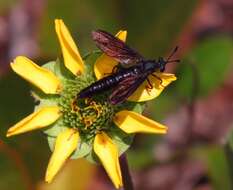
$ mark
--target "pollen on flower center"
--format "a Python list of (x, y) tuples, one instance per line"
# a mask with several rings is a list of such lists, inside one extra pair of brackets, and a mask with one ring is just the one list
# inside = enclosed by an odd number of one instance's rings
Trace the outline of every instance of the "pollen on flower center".
[(89, 85), (89, 82), (82, 80), (78, 79), (74, 79), (74, 81), (68, 81), (62, 93), (59, 101), (59, 105), (61, 109), (63, 117), (63, 124), (68, 127), (78, 129), (81, 135), (87, 138), (95, 137), (93, 136), (100, 131), (108, 130), (111, 123), (112, 123), (112, 119), (114, 114), (114, 109), (112, 105), (108, 103), (106, 95), (97, 95), (91, 98), (81, 99), (77, 99), (76, 96), (80, 90)]

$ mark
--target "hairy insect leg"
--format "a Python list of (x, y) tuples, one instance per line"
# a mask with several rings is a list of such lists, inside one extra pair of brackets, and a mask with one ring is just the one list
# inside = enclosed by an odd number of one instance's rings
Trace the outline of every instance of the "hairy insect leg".
[(161, 78), (154, 74), (150, 74), (160, 81), (160, 85), (163, 87), (165, 87), (163, 84), (163, 82)]
[(148, 78), (146, 79), (148, 84), (145, 86), (145, 90), (146, 89), (148, 94), (150, 95), (150, 93), (153, 88), (153, 86)]
[(115, 65), (112, 69), (112, 72), (110, 73), (104, 73), (104, 75), (108, 75), (117, 73), (118, 72), (120, 68), (119, 64)]
[(153, 86), (148, 78), (146, 79), (149, 85), (147, 85), (148, 89), (153, 89)]
[(118, 72), (120, 68), (120, 65), (118, 64), (114, 66), (112, 70), (112, 74), (114, 74)]

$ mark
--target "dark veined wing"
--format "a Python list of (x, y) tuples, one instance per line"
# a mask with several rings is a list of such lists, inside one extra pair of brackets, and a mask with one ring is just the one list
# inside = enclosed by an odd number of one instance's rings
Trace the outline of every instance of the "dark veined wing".
[(104, 52), (107, 55), (113, 58), (119, 62), (126, 65), (131, 64), (133, 64), (143, 60), (143, 57), (138, 53), (134, 50), (132, 49), (128, 46), (122, 41), (111, 34), (105, 31), (101, 30), (97, 30), (92, 32), (92, 37), (96, 44), (98, 48)]
[(148, 75), (140, 75), (142, 76), (137, 75), (133, 75), (133, 76), (128, 77), (123, 80), (114, 88), (112, 93), (109, 98), (109, 102), (114, 105), (117, 104), (124, 102), (129, 96), (133, 94), (140, 85), (146, 80), (147, 76)]

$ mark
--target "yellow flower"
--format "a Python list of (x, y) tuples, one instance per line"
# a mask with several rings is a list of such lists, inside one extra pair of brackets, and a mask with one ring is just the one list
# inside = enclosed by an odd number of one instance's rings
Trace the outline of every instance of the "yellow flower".
[[(91, 100), (87, 99), (83, 100), (76, 99), (76, 94), (95, 80), (94, 75), (98, 79), (102, 78), (105, 73), (111, 73), (113, 68), (117, 63), (114, 59), (103, 54), (96, 59), (94, 66), (94, 73), (87, 70), (90, 65), (85, 63), (93, 59), (87, 59), (83, 60), (72, 38), (70, 33), (61, 19), (55, 19), (55, 29), (62, 49), (65, 67), (75, 76), (73, 78), (60, 72), (62, 65), (59, 61), (48, 63), (41, 68), (27, 58), (22, 56), (17, 57), (11, 64), (12, 69), (19, 75), (35, 86), (43, 92), (42, 98), (38, 92), (33, 92), (34, 96), (40, 101), (40, 105), (35, 108), (35, 112), (23, 119), (8, 130), (7, 137), (37, 129), (43, 129), (46, 134), (50, 134), (48, 138), (50, 146), (53, 151), (46, 173), (45, 181), (51, 182), (66, 160), (71, 157), (74, 158), (85, 157), (89, 160), (92, 151), (96, 154), (116, 188), (122, 187), (122, 178), (119, 163), (119, 155), (123, 153), (128, 147), (130, 143), (120, 147), (119, 142), (132, 137), (131, 133), (146, 133), (165, 134), (167, 131), (167, 127), (154, 121), (149, 119), (134, 111), (124, 103), (122, 106), (115, 106), (111, 105), (100, 95), (95, 97)], [(150, 100), (158, 96), (167, 85), (176, 79), (173, 74), (163, 73), (156, 73), (163, 81), (161, 86), (159, 80), (154, 78), (150, 79), (153, 85), (153, 89), (148, 93), (145, 89), (146, 82), (141, 85), (137, 90), (128, 100), (138, 102)], [(119, 31), (116, 36), (125, 42), (127, 33), (126, 31)], [(48, 101), (44, 96), (50, 97)], [(137, 106), (137, 103), (132, 104)], [(57, 136), (55, 138), (50, 136)]]

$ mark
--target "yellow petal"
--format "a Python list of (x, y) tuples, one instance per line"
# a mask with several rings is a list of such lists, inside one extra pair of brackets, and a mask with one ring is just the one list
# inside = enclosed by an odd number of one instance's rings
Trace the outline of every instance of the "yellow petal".
[(54, 177), (67, 159), (76, 149), (78, 144), (79, 136), (78, 131), (74, 129), (70, 128), (67, 128), (66, 130), (60, 133), (57, 137), (55, 144), (54, 150), (49, 162), (48, 167), (46, 172), (45, 181), (49, 183), (53, 180)]
[(41, 108), (35, 112), (31, 114), (13, 126), (7, 131), (7, 137), (19, 134), (33, 130), (42, 128), (47, 126), (51, 124), (57, 120), (59, 118), (60, 114), (59, 108), (56, 106), (52, 106), (48, 107), (45, 107)]
[[(118, 64), (118, 62), (112, 58), (104, 54), (102, 54), (96, 61), (95, 65), (94, 66), (94, 71), (97, 79), (98, 79), (102, 78), (108, 74), (112, 73), (113, 67)], [(115, 36), (121, 40), (125, 42), (126, 41), (127, 31), (124, 31), (120, 30)]]
[(118, 150), (116, 146), (117, 145), (114, 145), (111, 139), (103, 132), (98, 134), (97, 134), (94, 141), (94, 150), (97, 155), (99, 158), (108, 175), (111, 179), (114, 185), (117, 189), (121, 187), (122, 185), (122, 181), (121, 170), (120, 170)]
[(117, 113), (116, 114), (113, 120), (116, 125), (121, 129), (127, 133), (136, 133), (138, 132), (143, 133), (154, 133), (165, 134), (167, 131), (167, 127), (163, 125), (145, 117), (139, 114), (132, 111), (131, 111), (124, 110)]
[(55, 29), (59, 40), (63, 55), (64, 59), (64, 63), (67, 69), (68, 69), (75, 75), (81, 75), (84, 71), (84, 63), (81, 57), (77, 47), (74, 42), (70, 33), (68, 29), (64, 23), (61, 19), (56, 19), (55, 22)]
[(61, 87), (61, 84), (58, 78), (50, 71), (35, 64), (34, 62), (27, 58), (23, 56), (19, 56), (11, 63), (11, 67), (14, 71), (15, 72), (23, 78), (42, 90), (44, 92), (48, 94), (54, 94), (58, 93)]
[(148, 82), (146, 81), (141, 85), (139, 87), (128, 99), (130, 101), (138, 101), (136, 102), (147, 101), (153, 99), (160, 95), (160, 94), (164, 89), (164, 87), (168, 86), (171, 82), (176, 80), (176, 78), (174, 74), (164, 73), (153, 73), (162, 80), (162, 84), (159, 79), (154, 77), (154, 76), (149, 75), (149, 79), (154, 88), (146, 90), (146, 86), (148, 86)]

